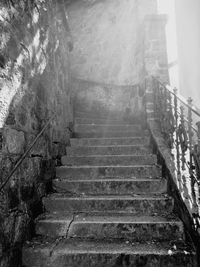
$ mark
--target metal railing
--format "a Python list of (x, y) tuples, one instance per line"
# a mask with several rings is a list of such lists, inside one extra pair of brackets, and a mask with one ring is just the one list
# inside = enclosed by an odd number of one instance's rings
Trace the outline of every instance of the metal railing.
[(196, 226), (200, 227), (200, 203), (199, 199), (200, 189), (200, 113), (196, 107), (192, 103), (192, 99), (190, 98), (186, 101), (183, 97), (178, 94), (178, 90), (176, 88), (172, 90), (169, 86), (162, 83), (157, 79), (153, 77), (153, 95), (154, 103), (153, 101), (154, 117), (159, 123), (161, 132), (165, 140), (167, 145), (171, 150), (175, 163), (179, 189), (182, 191), (188, 206), (190, 206), (190, 210), (195, 222)]
[(57, 114), (53, 114), (47, 121), (33, 141), (28, 148), (24, 153), (17, 161), (17, 162), (12, 170), (5, 179), (3, 183), (0, 186), (0, 192), (2, 191), (10, 180), (13, 175), (17, 170), (20, 166), (31, 150), (34, 146), (38, 140), (42, 135), (44, 132), (48, 127), (50, 123), (56, 115)]

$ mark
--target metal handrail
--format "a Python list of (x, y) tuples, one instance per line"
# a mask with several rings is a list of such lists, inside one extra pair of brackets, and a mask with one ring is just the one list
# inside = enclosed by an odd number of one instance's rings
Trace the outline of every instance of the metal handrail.
[[(181, 183), (185, 186), (182, 189), (184, 194), (181, 194), (195, 223), (195, 227), (200, 228), (200, 201), (199, 197), (200, 193), (200, 121), (200, 113), (196, 107), (192, 103), (192, 99), (190, 98), (186, 99), (178, 94), (176, 88), (173, 88), (161, 82), (156, 77), (150, 76), (153, 90), (153, 99), (148, 101), (153, 105), (155, 118), (159, 125), (167, 146), (171, 151), (174, 157), (173, 157), (176, 174), (177, 183)], [(192, 200), (189, 206), (187, 205), (186, 201), (188, 197)], [(193, 118), (195, 114), (199, 118)], [(197, 124), (195, 129), (193, 123)], [(184, 180), (187, 176), (188, 181)]]
[(161, 86), (165, 87), (168, 91), (169, 92), (175, 96), (176, 96), (178, 100), (188, 108), (190, 108), (192, 112), (196, 114), (196, 115), (200, 117), (200, 112), (197, 111), (197, 107), (193, 106), (195, 105), (190, 106), (187, 102), (181, 95), (177, 94), (173, 91), (172, 87), (163, 83), (156, 78), (154, 76), (153, 79), (155, 79)]
[(52, 120), (56, 115), (54, 112), (53, 116), (51, 116), (45, 124), (42, 129), (36, 137), (29, 147), (24, 153), (18, 160), (16, 164), (12, 170), (6, 178), (4, 182), (1, 184), (0, 189), (0, 193), (9, 181), (12, 176), (22, 163), (23, 161), (31, 150), (35, 144), (47, 128)]

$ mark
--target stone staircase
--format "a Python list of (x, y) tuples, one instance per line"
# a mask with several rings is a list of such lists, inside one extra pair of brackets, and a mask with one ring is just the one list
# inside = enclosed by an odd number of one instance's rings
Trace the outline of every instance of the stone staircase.
[(174, 201), (167, 193), (167, 181), (161, 177), (161, 168), (157, 164), (156, 156), (152, 155), (148, 146), (149, 140), (148, 133), (144, 131), (139, 123), (129, 122), (112, 116), (103, 118), (95, 117), (95, 115), (77, 111), (75, 128), (76, 138), (71, 139), (71, 147), (67, 147), (67, 155), (62, 158), (62, 166), (57, 168), (57, 178), (53, 182), (55, 192), (45, 198), (43, 202), (46, 213), (38, 218), (36, 224), (36, 237), (25, 245), (23, 251), (23, 266), (30, 267), (88, 267), (92, 266), (99, 267), (141, 267), (145, 266), (152, 267), (178, 267), (197, 266), (194, 252), (185, 240), (184, 226), (174, 213)]

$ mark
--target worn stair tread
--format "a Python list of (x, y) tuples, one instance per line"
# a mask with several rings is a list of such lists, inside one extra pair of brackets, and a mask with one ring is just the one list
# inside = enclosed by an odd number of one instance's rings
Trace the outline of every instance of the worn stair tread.
[(127, 239), (132, 241), (159, 240), (167, 240), (184, 239), (184, 234), (183, 223), (174, 216), (146, 216), (132, 216), (129, 214), (122, 216), (119, 214), (105, 214), (107, 215), (99, 214), (87, 214), (79, 213), (81, 214), (68, 215), (55, 213), (53, 214), (48, 214), (37, 220), (36, 229), (36, 234), (46, 236), (46, 235), (50, 236), (77, 237), (87, 239), (102, 239), (106, 240), (113, 239)]
[(98, 158), (96, 159), (100, 158), (99, 159), (107, 157), (105, 158), (118, 158), (123, 157), (121, 158), (125, 157), (123, 158), (130, 157), (134, 157), (139, 158), (137, 157), (146, 158), (155, 158), (155, 159), (157, 158), (156, 155), (148, 153), (150, 154), (146, 155), (141, 155), (129, 154), (125, 155), (127, 154), (122, 155), (124, 154), (120, 155), (87, 155), (81, 156), (83, 155), (79, 156), (64, 156), (62, 157), (71, 158)]
[(93, 138), (98, 137), (96, 138), (111, 137), (109, 138), (116, 137), (139, 137), (143, 135), (144, 135), (142, 131), (135, 130), (129, 131), (131, 130), (127, 131), (126, 130), (124, 131), (113, 131), (99, 132), (101, 131), (93, 132), (90, 131), (86, 132), (77, 132), (77, 130), (74, 134), (76, 138)]
[(136, 137), (102, 137), (102, 136), (98, 138), (97, 137), (93, 138), (95, 137), (76, 138), (71, 138), (70, 141), (71, 146), (77, 146), (81, 145), (84, 146), (93, 145), (97, 146), (108, 145), (131, 145), (135, 144), (148, 145), (149, 141), (149, 138), (147, 137), (138, 136)]
[[(119, 115), (113, 114), (102, 114), (102, 111), (100, 115), (100, 113), (89, 112), (79, 111), (78, 112), (76, 111), (74, 115), (76, 119), (77, 118), (88, 118), (98, 120), (98, 119), (102, 119), (106, 120), (104, 119), (115, 120), (113, 121), (118, 120), (116, 121), (121, 120), (125, 119), (121, 115), (119, 119)], [(134, 118), (133, 117), (132, 121), (136, 121), (138, 119)]]
[[(87, 139), (92, 140), (96, 140), (94, 141), (103, 140), (127, 140), (127, 137), (108, 137), (98, 138), (94, 137), (92, 138), (70, 138), (70, 140), (89, 140)], [(142, 136), (137, 137), (133, 136), (134, 137), (128, 137), (128, 139), (133, 140), (145, 140), (148, 138), (144, 137), (140, 137)]]
[(141, 124), (127, 124), (129, 123), (123, 124), (113, 124), (115, 125), (111, 124), (107, 123), (108, 124), (104, 124), (100, 123), (102, 124), (89, 123), (85, 124), (87, 123), (76, 123), (75, 125), (75, 129), (79, 127), (79, 126), (90, 127), (97, 127), (110, 128), (108, 127), (115, 128), (120, 127), (125, 128), (125, 129), (130, 127), (131, 129), (135, 127), (135, 128), (139, 128), (137, 127), (141, 128)]
[(99, 149), (104, 148), (128, 148), (132, 147), (133, 148), (137, 148), (141, 150), (150, 151), (147, 145), (143, 144), (139, 145), (98, 145), (100, 146), (93, 145), (83, 146), (79, 145), (75, 146), (67, 147), (69, 149), (80, 149), (82, 148), (87, 149), (85, 148), (90, 149), (95, 148)]
[(172, 199), (172, 197), (167, 194), (147, 194), (143, 195), (136, 194), (132, 196), (122, 195), (116, 196), (118, 195), (97, 195), (93, 196), (81, 195), (77, 197), (70, 196), (66, 195), (63, 193), (55, 193), (48, 195), (47, 198), (51, 198), (55, 199), (56, 198), (60, 198), (65, 199), (63, 198), (78, 199), (99, 199), (105, 200), (116, 199), (128, 200), (137, 199), (139, 200), (142, 199), (152, 200), (157, 199)]
[(57, 182), (61, 181), (67, 183), (79, 183), (84, 182), (82, 183), (105, 182), (110, 182), (114, 181), (123, 183), (124, 182), (157, 182), (162, 180), (165, 181), (165, 179), (163, 178), (141, 178), (131, 177), (133, 178), (127, 177), (105, 177), (107, 178), (103, 178), (97, 179), (98, 178), (84, 179), (69, 180), (63, 179), (59, 179), (57, 178), (52, 181), (59, 181)]
[(144, 179), (144, 178), (139, 179), (135, 178), (130, 178), (118, 177), (120, 178), (110, 177), (112, 178), (107, 178), (95, 179), (97, 178), (85, 179), (54, 179), (53, 182), (53, 188), (58, 192), (67, 192), (70, 194), (79, 194), (96, 195), (97, 193), (106, 195), (110, 194), (121, 195), (125, 194), (129, 195), (136, 194), (146, 194), (147, 192), (152, 194), (159, 193), (167, 193), (167, 181), (164, 179), (160, 179), (158, 178), (154, 179), (148, 178)]
[(108, 223), (112, 224), (117, 223), (123, 223), (142, 224), (146, 223), (151, 224), (167, 224), (165, 223), (174, 224), (178, 224), (182, 227), (182, 223), (180, 219), (174, 214), (166, 214), (165, 216), (161, 216), (157, 215), (156, 216), (138, 215), (137, 216), (129, 214), (123, 214), (125, 215), (117, 214), (108, 214), (78, 213), (76, 214), (70, 213), (67, 214), (59, 212), (61, 213), (52, 213), (43, 215), (36, 220), (54, 223), (55, 222), (58, 222), (73, 221), (73, 223), (103, 223), (101, 224)]
[(124, 168), (131, 168), (146, 167), (144, 168), (152, 167), (152, 165), (150, 164), (143, 164), (139, 165), (141, 164), (135, 165), (123, 165), (123, 164), (119, 166), (113, 165), (108, 165), (104, 164), (106, 165), (100, 165), (102, 166), (96, 165), (85, 165), (81, 166), (77, 165), (69, 166), (60, 166), (56, 168), (59, 169), (74, 169), (72, 168), (79, 169), (88, 169), (93, 168), (91, 169), (96, 168), (122, 168), (126, 167)]
[(99, 155), (95, 156), (88, 155), (84, 156), (62, 156), (61, 161), (62, 165), (68, 165), (72, 166), (74, 165), (79, 166), (77, 165), (83, 166), (85, 165), (96, 166), (96, 165), (103, 166), (107, 165), (110, 166), (118, 165), (117, 166), (125, 165), (123, 166), (136, 165), (142, 164), (145, 165), (153, 165), (157, 163), (157, 157), (154, 155)]
[(120, 131), (118, 132), (125, 131), (141, 132), (141, 125), (137, 124), (139, 125), (134, 124), (136, 125), (123, 124), (119, 125), (103, 124), (75, 124), (74, 131), (75, 129), (75, 133), (78, 132), (94, 132), (94, 133), (99, 132), (103, 132), (103, 133), (107, 132)]
[(87, 150), (92, 149), (99, 149), (97, 150), (104, 149), (117, 149), (124, 148), (122, 149), (134, 148), (139, 150), (146, 151), (150, 153), (150, 149), (144, 144), (145, 145), (101, 145), (97, 146), (93, 145), (83, 146), (80, 145), (68, 147), (65, 147), (70, 150), (71, 149), (75, 150), (82, 149), (86, 149), (84, 150), (89, 149)]
[(126, 155), (130, 154), (137, 155), (147, 155), (151, 154), (150, 148), (149, 150), (148, 147), (144, 145), (115, 145), (109, 146), (103, 145), (101, 146), (76, 146), (66, 147), (67, 153), (67, 155), (71, 156), (82, 155), (94, 155), (92, 156), (101, 155)]
[[(59, 241), (54, 239), (45, 239), (33, 239), (32, 242), (26, 242), (24, 249), (26, 251), (30, 250), (30, 252), (34, 250), (37, 251), (41, 251), (43, 250), (46, 255), (52, 255), (57, 252), (60, 254), (94, 254), (121, 254), (123, 253), (129, 255), (133, 254), (144, 255), (150, 254), (161, 255), (166, 255), (177, 254), (181, 253), (194, 255), (194, 252), (190, 246), (182, 241), (174, 241), (172, 245), (170, 242), (161, 242), (151, 241), (142, 243), (138, 242), (125, 242), (114, 240), (105, 241), (97, 240), (93, 241), (89, 240), (74, 239), (63, 239)], [(169, 250), (172, 252), (169, 254)], [(176, 246), (176, 249), (173, 248)]]
[(75, 117), (75, 123), (78, 124), (94, 124), (99, 125), (97, 124), (102, 124), (107, 125), (105, 124), (114, 125), (134, 125), (138, 123), (135, 122), (131, 122), (133, 123), (126, 121), (114, 119), (116, 120), (114, 120), (102, 118), (89, 118), (79, 117)]
[(99, 119), (101, 118), (94, 120), (96, 119), (84, 118), (75, 118), (75, 125), (92, 125), (109, 126), (107, 125), (116, 126), (138, 126), (138, 124), (141, 128), (141, 124), (136, 122), (131, 123), (131, 122), (119, 120), (102, 119)]
[[(123, 155), (89, 155), (73, 156), (67, 155), (62, 157), (62, 159), (67, 161), (68, 160), (73, 160), (77, 159), (78, 160), (85, 159), (92, 160), (90, 159), (97, 161), (104, 160), (109, 159), (107, 160), (114, 159), (120, 159), (124, 160), (125, 159), (131, 158), (139, 160), (150, 159), (148, 160), (152, 159), (155, 163), (157, 162), (157, 158), (156, 155), (150, 154), (145, 155), (141, 155), (129, 154), (125, 155), (121, 154)], [(144, 162), (143, 165), (146, 165)], [(147, 163), (147, 165), (151, 165), (149, 164)], [(122, 164), (123, 166), (123, 161)]]
[(72, 165), (74, 166), (62, 166), (56, 167), (56, 177), (59, 178), (67, 179), (71, 179), (75, 180), (80, 178), (84, 179), (93, 178), (93, 179), (98, 177), (103, 179), (109, 177), (114, 177), (123, 178), (127, 177), (132, 178), (157, 178), (162, 176), (161, 167), (158, 165), (143, 165), (137, 166), (139, 165), (123, 166), (124, 165), (116, 166), (105, 166), (107, 165), (101, 166), (94, 166), (88, 165), (76, 166)]

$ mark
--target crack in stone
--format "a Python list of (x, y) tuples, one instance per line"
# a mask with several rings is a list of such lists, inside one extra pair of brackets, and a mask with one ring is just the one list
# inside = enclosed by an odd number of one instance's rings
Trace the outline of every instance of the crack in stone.
[(76, 214), (74, 213), (73, 212), (72, 218), (67, 228), (65, 236), (60, 237), (57, 239), (56, 240), (53, 246), (50, 251), (49, 256), (51, 257), (55, 249), (61, 240), (67, 239), (68, 237), (69, 231), (71, 226), (75, 219)]
[(71, 220), (68, 226), (65, 237), (67, 240), (69, 232), (70, 228), (73, 223), (75, 219), (76, 214), (74, 212)]

